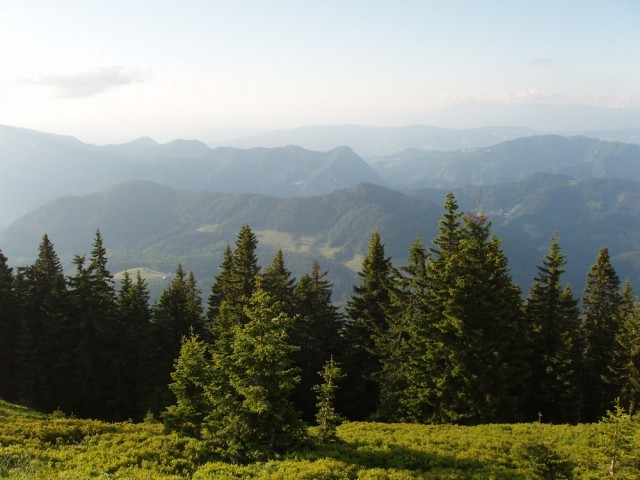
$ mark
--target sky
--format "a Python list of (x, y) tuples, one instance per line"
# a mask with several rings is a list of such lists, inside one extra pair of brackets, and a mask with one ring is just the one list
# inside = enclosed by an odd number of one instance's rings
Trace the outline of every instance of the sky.
[(91, 144), (123, 143), (147, 135), (162, 143), (177, 138), (201, 138), (261, 129), (289, 128), (302, 125), (354, 124), (387, 126), (421, 123), (428, 113), (454, 104), (483, 102), (572, 104), (622, 108), (640, 107), (640, 1), (636, 0), (481, 0), (289, 0), (108, 0), (2, 0), (0, 10), (0, 124), (74, 136)]

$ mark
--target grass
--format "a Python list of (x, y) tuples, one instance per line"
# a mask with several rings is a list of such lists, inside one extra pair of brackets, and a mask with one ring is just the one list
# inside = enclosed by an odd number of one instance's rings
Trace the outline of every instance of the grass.
[[(346, 423), (338, 427), (338, 441), (325, 445), (316, 445), (311, 427), (310, 439), (296, 451), (268, 462), (245, 465), (230, 465), (211, 458), (201, 442), (164, 433), (161, 425), (152, 423), (113, 423), (67, 418), (60, 414), (45, 415), (0, 400), (0, 478), (33, 479), (72, 479), (99, 478), (122, 479), (167, 479), (190, 478), (197, 480), (220, 479), (344, 479), (348, 480), (365, 479), (511, 479), (554, 478), (597, 479), (609, 478), (609, 465), (614, 447), (613, 438), (618, 431), (615, 422), (573, 426), (537, 424), (485, 425), (472, 427), (369, 423), (362, 422)], [(640, 444), (637, 423), (629, 422), (624, 445), (618, 444), (618, 470), (614, 479), (636, 479), (640, 477)], [(548, 452), (570, 473), (571, 477), (551, 476), (534, 476), (535, 462), (550, 463)], [(545, 452), (545, 457), (536, 456), (539, 451)]]

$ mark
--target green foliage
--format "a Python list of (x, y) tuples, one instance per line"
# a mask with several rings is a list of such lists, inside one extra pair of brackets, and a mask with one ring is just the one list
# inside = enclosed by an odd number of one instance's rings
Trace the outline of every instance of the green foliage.
[(174, 431), (180, 434), (200, 439), (200, 432), (202, 421), (212, 407), (206, 393), (212, 380), (211, 363), (210, 356), (207, 345), (191, 332), (189, 337), (183, 338), (180, 354), (174, 365), (174, 370), (171, 374), (172, 382), (169, 386), (176, 398), (176, 403), (168, 407), (163, 416), (165, 427), (168, 431)]
[(19, 325), (18, 318), (18, 306), (13, 273), (13, 269), (8, 266), (7, 259), (0, 249), (0, 397), (16, 400), (16, 387), (17, 379), (15, 375), (17, 364), (17, 342)]
[(317, 394), (317, 403), (316, 422), (318, 426), (317, 430), (317, 434), (322, 442), (327, 442), (335, 440), (337, 424), (341, 423), (342, 419), (335, 409), (335, 396), (339, 381), (344, 377), (338, 364), (331, 358), (325, 365), (320, 373), (323, 383), (315, 386), (314, 390)]
[(366, 418), (379, 408), (380, 385), (391, 380), (390, 378), (381, 378), (385, 358), (390, 355), (389, 349), (391, 345), (389, 341), (390, 322), (394, 315), (395, 305), (393, 301), (395, 286), (395, 271), (390, 258), (386, 257), (383, 244), (378, 233), (374, 232), (371, 236), (367, 255), (363, 261), (362, 270), (358, 273), (362, 283), (353, 287), (354, 292), (347, 303), (346, 310), (350, 321), (347, 325), (346, 337), (351, 349), (344, 363), (346, 372), (349, 377), (349, 417), (354, 418)]
[(569, 286), (562, 286), (562, 276), (565, 272), (566, 256), (561, 253), (558, 235), (554, 233), (549, 245), (549, 251), (538, 267), (538, 272), (524, 305), (524, 314), (529, 344), (528, 360), (531, 367), (531, 375), (528, 390), (530, 394), (525, 403), (525, 416), (530, 421), (541, 412), (545, 421), (558, 422), (576, 422), (579, 418), (579, 401), (580, 381), (578, 374), (581, 364), (582, 347), (579, 329), (580, 319), (576, 301)]
[(632, 290), (629, 282), (625, 282), (622, 298), (621, 318), (623, 323), (616, 336), (615, 347), (613, 353), (612, 363), (609, 368), (610, 372), (608, 379), (609, 385), (618, 391), (618, 403), (628, 409), (630, 415), (635, 415), (640, 401), (640, 305)]
[(608, 250), (605, 246), (599, 252), (587, 276), (587, 285), (583, 298), (583, 315), (581, 331), (584, 348), (584, 364), (582, 380), (582, 395), (585, 400), (584, 419), (593, 421), (602, 416), (611, 406), (617, 392), (611, 392), (609, 386), (611, 373), (610, 368), (613, 363), (613, 359), (616, 343), (616, 337), (622, 325), (621, 310), (623, 305), (621, 296), (619, 279), (610, 259)]
[(618, 406), (614, 411), (608, 411), (606, 415), (600, 422), (603, 428), (608, 441), (605, 443), (607, 452), (610, 459), (608, 473), (610, 478), (627, 479), (637, 478), (640, 468), (640, 426), (623, 407)]
[[(48, 416), (0, 400), (0, 478), (53, 480), (97, 478), (163, 480), (185, 478), (204, 479), (396, 479), (465, 479), (524, 480), (534, 477), (519, 455), (524, 445), (547, 443), (553, 458), (572, 464), (573, 478), (596, 480), (609, 477), (614, 432), (618, 432), (617, 469), (613, 478), (636, 480), (640, 471), (638, 424), (628, 416), (595, 424), (567, 425), (527, 424), (474, 426), (361, 423), (344, 423), (337, 428), (337, 441), (326, 444), (315, 443), (269, 461), (243, 465), (223, 463), (208, 456), (206, 442), (162, 432), (162, 426), (157, 424), (112, 423)], [(538, 458), (546, 456), (545, 448), (536, 450)]]
[(416, 286), (419, 297), (411, 302), (407, 300), (403, 303), (416, 312), (408, 318), (409, 345), (406, 353), (407, 389), (401, 402), (406, 410), (405, 418), (421, 422), (454, 422), (467, 424), (518, 419), (523, 382), (527, 373), (523, 359), (524, 331), (521, 322), (519, 289), (512, 284), (505, 255), (501, 249), (498, 239), (490, 234), (490, 224), (483, 215), (467, 216), (463, 219), (453, 195), (449, 194), (445, 202), (443, 216), (440, 222), (440, 234), (435, 240), (423, 274), (413, 266), (420, 276)]
[(262, 288), (260, 278), (256, 277), (256, 288), (244, 310), (247, 323), (234, 325), (229, 349), (218, 349), (214, 344), (212, 381), (208, 389), (208, 396), (213, 406), (204, 420), (202, 436), (216, 454), (225, 459), (242, 462), (267, 458), (291, 448), (302, 435), (302, 426), (289, 400), (289, 395), (298, 380), (290, 356), (294, 348), (288, 343), (287, 335), (293, 320), (283, 312), (281, 304), (267, 294)]
[(333, 356), (341, 355), (345, 350), (346, 346), (340, 334), (343, 323), (343, 318), (337, 307), (332, 302), (332, 285), (328, 279), (328, 272), (320, 270), (319, 262), (313, 261), (311, 274), (303, 274), (293, 291), (296, 312), (290, 336), (290, 343), (298, 348), (291, 354), (294, 362), (300, 373), (300, 382), (292, 393), (292, 400), (296, 409), (300, 411), (304, 420), (309, 422), (313, 420), (316, 411), (315, 396), (313, 388), (322, 381), (320, 371), (328, 360)]

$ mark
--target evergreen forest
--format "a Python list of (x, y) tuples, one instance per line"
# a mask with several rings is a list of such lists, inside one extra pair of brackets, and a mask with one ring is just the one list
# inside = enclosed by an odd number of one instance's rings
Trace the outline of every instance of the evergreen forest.
[[(354, 289), (343, 310), (333, 304), (330, 274), (315, 260), (308, 273), (294, 279), (280, 250), (269, 265), (258, 265), (258, 240), (248, 224), (241, 227), (234, 244), (227, 246), (209, 292), (201, 292), (193, 275), (178, 264), (172, 281), (152, 305), (147, 284), (139, 273), (126, 273), (118, 286), (109, 270), (107, 252), (101, 232), (97, 230), (90, 254), (73, 258), (74, 271), (66, 275), (53, 244), (45, 233), (33, 264), (12, 268), (0, 250), (0, 396), (4, 401), (0, 419), (20, 418), (13, 430), (0, 432), (0, 476), (19, 470), (23, 458), (9, 450), (21, 437), (19, 423), (48, 418), (29, 438), (44, 444), (80, 444), (115, 434), (107, 422), (143, 423), (174, 464), (167, 466), (151, 454), (128, 465), (158, 464), (160, 473), (198, 478), (574, 478), (601, 478), (577, 452), (562, 454), (577, 439), (599, 438), (581, 449), (594, 448), (615, 478), (638, 478), (640, 459), (631, 453), (638, 442), (636, 415), (640, 396), (640, 306), (631, 285), (618, 277), (605, 246), (595, 253), (583, 292), (576, 292), (562, 279), (567, 259), (558, 233), (549, 238), (548, 253), (540, 259), (531, 289), (525, 293), (512, 280), (507, 259), (487, 217), (480, 212), (462, 213), (453, 194), (447, 194), (436, 237), (427, 244), (419, 237), (409, 246), (406, 265), (394, 265), (385, 252), (384, 239), (374, 230)], [(482, 428), (506, 444), (514, 441), (498, 433), (496, 424), (527, 439), (510, 458), (487, 461), (498, 469), (466, 477), (453, 471), (427, 476), (444, 461), (422, 451), (421, 437), (436, 443), (426, 426), (468, 439)], [(251, 473), (257, 462), (293, 461), (292, 452), (315, 474), (303, 475), (299, 465), (271, 477)], [(370, 424), (367, 435), (393, 434), (392, 454), (372, 453), (369, 442), (362, 437), (359, 450), (353, 430)], [(583, 429), (573, 440), (561, 439), (560, 429), (570, 424)], [(602, 435), (615, 438), (613, 450), (597, 450)], [(458, 465), (459, 471), (482, 469), (469, 458)], [(357, 463), (374, 468), (365, 475), (352, 466)], [(361, 455), (359, 460), (340, 465), (348, 455)], [(420, 473), (389, 476), (393, 469)], [(118, 478), (132, 478), (117, 466)]]

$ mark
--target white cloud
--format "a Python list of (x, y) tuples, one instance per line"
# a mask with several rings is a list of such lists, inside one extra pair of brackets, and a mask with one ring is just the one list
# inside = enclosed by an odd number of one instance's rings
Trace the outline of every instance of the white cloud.
[(145, 70), (125, 67), (121, 66), (105, 66), (95, 70), (64, 75), (39, 75), (33, 78), (24, 80), (20, 83), (46, 86), (54, 88), (57, 92), (57, 96), (67, 98), (74, 98), (85, 97), (98, 94), (107, 90), (134, 83), (143, 81), (149, 76), (149, 72)]

